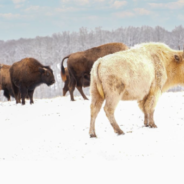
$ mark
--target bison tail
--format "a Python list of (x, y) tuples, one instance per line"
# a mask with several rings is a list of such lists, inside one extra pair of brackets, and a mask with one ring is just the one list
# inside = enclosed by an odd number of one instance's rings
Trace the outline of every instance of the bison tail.
[(101, 59), (99, 59), (94, 63), (94, 67), (93, 67), (95, 79), (97, 89), (101, 97), (104, 99), (105, 97), (103, 89), (101, 79), (100, 81), (99, 74), (98, 73), (99, 69), (101, 62), (100, 64)]
[(66, 70), (63, 65), (64, 60), (68, 58), (69, 58), (70, 55), (69, 55), (65, 57), (64, 57), (61, 63), (61, 77), (64, 83), (66, 80), (66, 74), (65, 70)]

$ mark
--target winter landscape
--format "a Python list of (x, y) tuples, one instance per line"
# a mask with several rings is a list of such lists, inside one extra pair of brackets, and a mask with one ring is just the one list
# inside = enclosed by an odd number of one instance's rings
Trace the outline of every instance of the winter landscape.
[[(148, 42), (161, 42), (167, 44), (171, 49), (183, 50), (184, 38), (183, 16), (184, 0), (176, 0), (162, 1), (132, 0), (128, 1), (124, 0), (97, 0), (93, 1), (85, 0), (58, 0), (54, 1), (24, 0), (0, 0), (0, 70), (3, 64), (9, 65), (28, 57), (33, 57), (46, 66), (51, 66), (55, 79), (55, 83), (49, 87), (45, 84), (37, 87), (34, 94), (34, 104), (30, 105), (29, 100), (26, 101), (26, 105), (16, 104), (13, 96), (9, 102), (4, 96), (1, 89), (0, 94), (0, 184), (93, 184), (115, 183), (134, 184), (155, 184), (166, 183), (183, 184), (184, 156), (184, 89), (181, 85), (171, 89), (160, 97), (154, 116), (155, 122), (158, 128), (151, 128), (145, 127), (143, 121), (144, 117), (138, 106), (136, 101), (122, 101), (118, 104), (115, 114), (116, 120), (125, 134), (120, 136), (115, 134), (102, 108), (96, 120), (96, 130), (97, 138), (90, 138), (89, 134), (90, 118), (90, 95), (88, 87), (83, 89), (89, 100), (83, 100), (76, 89), (74, 94), (76, 101), (71, 102), (69, 95), (62, 97), (62, 90), (64, 83), (61, 78), (61, 60), (69, 54), (82, 51), (111, 42), (122, 42), (130, 48), (138, 44)], [(67, 67), (67, 59), (63, 65)]]
[[(126, 135), (116, 136), (102, 109), (97, 117), (96, 126), (97, 138), (89, 138), (90, 109), (90, 100), (83, 100), (76, 89), (75, 94), (76, 102), (70, 102), (70, 96), (62, 97), (62, 89), (64, 84), (61, 79), (60, 72), (60, 65), (62, 58), (71, 53), (83, 50), (106, 43), (113, 42), (122, 42), (130, 47), (141, 42), (148, 42), (153, 41), (166, 43), (172, 48), (177, 49), (179, 45), (182, 49), (183, 27), (179, 26), (170, 32), (160, 27), (153, 28), (146, 26), (139, 28), (130, 27), (128, 28), (122, 28), (112, 31), (107, 31), (97, 28), (93, 31), (89, 31), (85, 28), (81, 28), (79, 32), (73, 33), (66, 32), (51, 35), (53, 37), (37, 37), (33, 39), (24, 39), (5, 41), (0, 41), (0, 47), (1, 63), (10, 65), (19, 60), (26, 57), (33, 57), (37, 59), (45, 65), (50, 65), (53, 70), (56, 82), (53, 86), (42, 85), (36, 88), (34, 95), (35, 103), (31, 106), (28, 100), (25, 106), (15, 104), (14, 97), (9, 103), (3, 95), (3, 91), (0, 92), (0, 112), (1, 116), (0, 127), (0, 183), (7, 184), (17, 183), (21, 184), (46, 183), (105, 183), (138, 183), (183, 183), (184, 180), (182, 175), (184, 159), (183, 160), (184, 148), (184, 116), (183, 112), (184, 104), (184, 94), (180, 85), (169, 92), (163, 94), (158, 103), (155, 114), (156, 129), (147, 128), (143, 126), (143, 115), (135, 101), (120, 102), (116, 110), (115, 115), (118, 123)], [(90, 99), (88, 87), (83, 89)]]

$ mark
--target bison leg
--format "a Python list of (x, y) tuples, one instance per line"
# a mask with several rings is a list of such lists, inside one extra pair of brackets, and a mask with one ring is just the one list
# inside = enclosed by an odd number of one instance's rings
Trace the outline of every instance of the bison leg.
[(25, 87), (21, 86), (20, 90), (22, 101), (22, 105), (25, 105), (25, 99), (27, 95), (27, 89)]
[(75, 101), (73, 94), (75, 86), (73, 85), (71, 86), (69, 86), (69, 91), (71, 99), (71, 101)]
[(145, 127), (148, 127), (149, 125), (149, 115), (145, 113), (144, 116), (144, 123)]
[(10, 101), (10, 95), (8, 90), (6, 88), (4, 91), (4, 96), (8, 99), (6, 100)]
[(144, 105), (147, 97), (142, 100), (138, 102), (140, 108), (144, 114), (144, 124), (146, 127), (149, 126), (149, 118), (148, 120), (149, 116), (145, 111)]
[(70, 95), (71, 101), (75, 101), (74, 98), (73, 94), (76, 84), (76, 80), (77, 79), (73, 78), (73, 73), (74, 73), (72, 69), (72, 68), (69, 67), (67, 63), (67, 65), (69, 74), (69, 78), (67, 79), (68, 83), (68, 86)]
[(94, 137), (96, 137), (95, 128), (95, 121), (98, 114), (100, 110), (104, 100), (99, 94), (97, 90), (96, 86), (91, 86), (91, 107), (90, 105), (91, 112), (90, 110), (91, 115), (90, 126), (89, 134), (91, 138)]
[(120, 135), (120, 134), (124, 134), (125, 133), (121, 130), (114, 117), (114, 112), (117, 105), (120, 99), (115, 96), (116, 97), (112, 97), (111, 95), (111, 98), (107, 98), (106, 103), (104, 109), (105, 112), (107, 117), (109, 120), (114, 130), (114, 132)]
[(85, 100), (89, 100), (88, 99), (85, 95), (82, 89), (82, 86), (76, 86), (78, 90), (82, 96)]
[(91, 113), (90, 128), (89, 133), (91, 138), (93, 137), (97, 137), (95, 131), (95, 121), (98, 114), (101, 108), (103, 101), (101, 98), (100, 100), (96, 100), (95, 102), (95, 100), (91, 103), (90, 110), (91, 108)]
[(20, 103), (20, 92), (18, 87), (14, 85), (13, 81), (12, 83), (12, 87), (14, 94), (14, 96), (16, 100), (16, 104), (19, 103)]
[(63, 88), (63, 96), (65, 96), (68, 90), (69, 89)]
[(148, 120), (148, 126), (152, 128), (156, 128), (157, 127), (154, 121), (153, 115), (154, 117), (154, 111), (160, 95), (161, 95), (161, 91), (158, 89), (159, 90), (154, 90), (150, 91), (150, 93), (145, 100), (144, 106), (144, 110), (145, 116)]
[(154, 113), (154, 110), (151, 114), (150, 112), (149, 119), (149, 127), (153, 128), (157, 128), (156, 123), (155, 125), (153, 117)]
[(30, 104), (33, 104), (34, 103), (33, 98), (33, 96), (34, 90), (28, 90), (28, 95), (30, 99)]
[(64, 84), (63, 91), (63, 95), (64, 97), (69, 90), (68, 85), (68, 80), (66, 80)]
[(20, 101), (21, 97), (21, 94), (19, 90), (17, 97), (17, 102), (20, 103), (21, 103), (21, 99)]

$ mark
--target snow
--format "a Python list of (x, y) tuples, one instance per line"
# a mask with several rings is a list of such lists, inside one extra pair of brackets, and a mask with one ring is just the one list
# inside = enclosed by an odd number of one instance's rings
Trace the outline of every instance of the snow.
[(97, 138), (89, 138), (90, 108), (90, 100), (86, 101), (79, 97), (75, 97), (76, 101), (71, 103), (69, 96), (65, 97), (58, 97), (50, 99), (34, 99), (35, 103), (31, 106), (27, 100), (25, 106), (15, 104), (15, 101), (7, 102), (0, 102), (0, 112), (1, 116), (0, 125), (0, 183), (4, 184), (8, 183), (35, 183), (72, 183), (76, 182), (85, 183), (102, 183), (106, 182), (113, 183), (164, 183), (168, 182), (175, 183), (183, 183), (184, 180), (182, 176), (184, 157), (184, 92), (180, 92), (174, 93), (171, 92), (162, 94), (155, 111), (155, 121), (158, 128), (154, 129), (148, 128), (143, 126), (143, 114), (138, 107), (137, 102), (133, 101), (121, 101), (118, 105), (115, 114), (116, 120), (125, 134), (120, 136), (115, 134), (102, 108), (96, 120), (96, 130)]

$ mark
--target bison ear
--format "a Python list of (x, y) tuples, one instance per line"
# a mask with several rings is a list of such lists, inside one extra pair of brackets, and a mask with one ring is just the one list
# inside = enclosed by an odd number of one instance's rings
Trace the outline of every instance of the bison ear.
[(181, 61), (179, 56), (178, 55), (174, 55), (174, 58), (177, 63), (180, 63)]
[(45, 69), (40, 67), (39, 68), (40, 73), (44, 73), (45, 71)]

